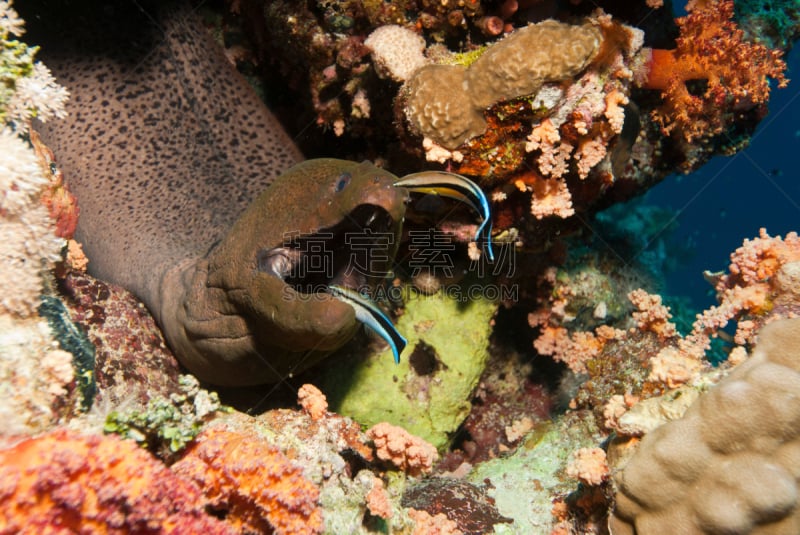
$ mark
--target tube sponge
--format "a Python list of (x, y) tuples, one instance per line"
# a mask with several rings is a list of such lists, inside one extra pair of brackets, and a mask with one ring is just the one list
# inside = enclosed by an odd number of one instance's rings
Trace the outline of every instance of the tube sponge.
[(634, 455), (615, 480), (619, 489), (616, 507), (609, 524), (612, 535), (676, 533), (709, 534), (769, 534), (800, 533), (800, 497), (797, 489), (800, 476), (800, 318), (773, 322), (759, 333), (759, 343), (752, 356), (690, 407), (682, 419), (665, 424), (645, 437)]

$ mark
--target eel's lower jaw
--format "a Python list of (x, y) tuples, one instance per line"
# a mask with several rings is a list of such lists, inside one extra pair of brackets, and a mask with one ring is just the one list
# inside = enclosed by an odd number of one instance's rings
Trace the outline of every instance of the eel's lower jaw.
[(258, 270), (281, 280), (299, 294), (312, 294), (327, 293), (329, 286), (336, 285), (357, 290), (369, 289), (389, 274), (396, 249), (400, 223), (394, 220), (385, 209), (374, 205), (359, 205), (338, 224), (307, 234), (296, 235), (279, 246), (258, 252), (257, 259)]

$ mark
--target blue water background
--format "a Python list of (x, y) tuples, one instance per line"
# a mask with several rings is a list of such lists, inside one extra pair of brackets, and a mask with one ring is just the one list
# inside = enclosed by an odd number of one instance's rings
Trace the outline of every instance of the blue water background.
[[(678, 225), (672, 236), (681, 246), (676, 268), (665, 274), (666, 286), (662, 293), (688, 297), (698, 311), (716, 303), (711, 287), (702, 277), (703, 270), (718, 271), (727, 270), (730, 254), (742, 244), (743, 239), (757, 237), (760, 227), (765, 227), (771, 236), (783, 235), (791, 231), (800, 231), (800, 145), (800, 53), (796, 49), (786, 58), (789, 66), (787, 74), (791, 81), (787, 88), (773, 90), (769, 106), (770, 112), (758, 127), (748, 148), (730, 157), (717, 157), (692, 174), (670, 176), (647, 193), (644, 202), (672, 209)], [(688, 246), (689, 254), (683, 247)]]

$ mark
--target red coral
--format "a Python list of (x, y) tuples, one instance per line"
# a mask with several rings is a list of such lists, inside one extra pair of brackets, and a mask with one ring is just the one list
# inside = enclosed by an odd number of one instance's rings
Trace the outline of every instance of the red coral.
[[(783, 52), (769, 49), (763, 45), (744, 41), (743, 33), (733, 21), (734, 5), (733, 0), (715, 0), (694, 6), (689, 15), (675, 20), (681, 31), (674, 50), (653, 50), (644, 87), (661, 90), (664, 104), (652, 114), (666, 135), (676, 131), (689, 143), (701, 137), (710, 137), (721, 133), (735, 121), (734, 112), (752, 109), (767, 102), (770, 91), (768, 77), (776, 79), (780, 87), (785, 87), (789, 81), (783, 76), (787, 65), (781, 58)], [(693, 95), (686, 83), (703, 80), (708, 83), (701, 95)]]
[(36, 438), (27, 439), (0, 451), (0, 532), (5, 533), (153, 533), (201, 533), (208, 535), (219, 533), (236, 533), (228, 526), (205, 513), (203, 495), (195, 485), (180, 478), (132, 441), (125, 441), (113, 436), (84, 436), (71, 431), (59, 430)]
[(195, 481), (202, 487), (211, 508), (226, 511), (225, 520), (241, 531), (246, 532), (309, 535), (322, 532), (322, 513), (318, 505), (319, 489), (303, 476), (301, 469), (295, 466), (276, 448), (266, 445), (257, 435), (220, 429), (210, 429), (201, 434), (182, 459), (172, 466), (173, 471)]

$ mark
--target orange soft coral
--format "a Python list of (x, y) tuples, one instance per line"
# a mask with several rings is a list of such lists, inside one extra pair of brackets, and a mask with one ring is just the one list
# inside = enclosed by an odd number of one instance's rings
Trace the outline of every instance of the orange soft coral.
[(67, 430), (59, 430), (36, 438), (26, 439), (0, 451), (0, 533), (56, 533), (202, 533), (206, 535), (236, 532), (228, 526), (205, 513), (203, 497), (199, 489), (190, 482), (183, 480), (132, 441), (122, 440), (115, 436), (85, 436)]
[(182, 459), (172, 466), (173, 471), (194, 481), (202, 487), (210, 507), (215, 510), (225, 511), (225, 521), (244, 532), (309, 535), (322, 532), (322, 514), (318, 505), (319, 489), (303, 476), (301, 469), (293, 465), (278, 449), (265, 445), (257, 435), (218, 429), (211, 429), (201, 433)]
[[(733, 21), (734, 4), (732, 0), (714, 0), (691, 7), (690, 15), (676, 19), (680, 32), (675, 50), (653, 50), (644, 88), (660, 89), (665, 103), (654, 112), (654, 118), (665, 134), (680, 134), (689, 143), (701, 137), (712, 137), (722, 132), (734, 122), (734, 112), (751, 109), (768, 101), (770, 89), (767, 77), (776, 79), (780, 87), (785, 87), (788, 82), (784, 76), (786, 65), (781, 58), (782, 52), (769, 49), (762, 45), (745, 41), (742, 32)], [(701, 95), (693, 95), (686, 83), (705, 80), (707, 84)]]

